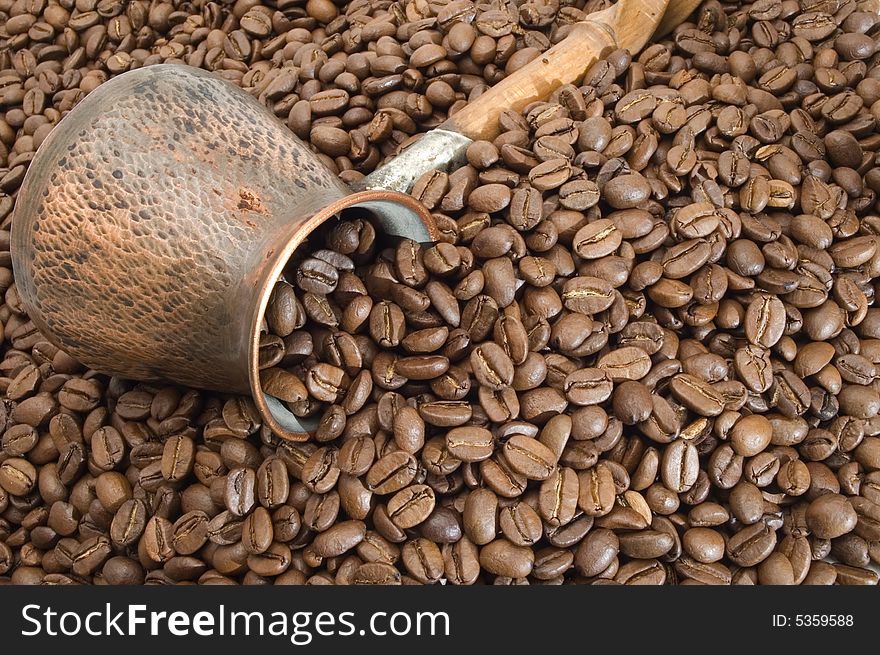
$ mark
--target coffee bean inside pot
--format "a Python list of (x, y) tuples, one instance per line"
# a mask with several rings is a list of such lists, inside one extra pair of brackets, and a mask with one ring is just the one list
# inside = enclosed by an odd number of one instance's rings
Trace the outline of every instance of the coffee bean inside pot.
[(874, 307), (880, 263), (876, 17), (866, 2), (704, 2), (689, 19), (635, 57), (616, 51), (540, 102), (500, 115), (500, 136), (471, 144), (462, 169), (422, 174), (411, 193), (433, 213), (441, 238), (432, 245), (386, 237), (367, 210), (348, 210), (320, 227), (292, 256), (272, 291), (256, 338), (261, 389), (298, 417), (315, 419), (320, 428), (303, 444), (279, 439), (250, 398), (112, 378), (90, 371), (44, 338), (22, 308), (11, 269), (9, 229), (17, 192), (34, 153), (64, 114), (111, 75), (166, 60), (211, 70), (257, 97), (343, 181), (352, 184), (552, 45), (604, 2), (522, 2), (513, 13), (497, 3), (260, 3), (80, 2), (0, 2), (5, 29), (0, 37), (0, 386), (0, 582), (150, 584), (651, 583), (877, 583), (880, 506), (880, 312)]

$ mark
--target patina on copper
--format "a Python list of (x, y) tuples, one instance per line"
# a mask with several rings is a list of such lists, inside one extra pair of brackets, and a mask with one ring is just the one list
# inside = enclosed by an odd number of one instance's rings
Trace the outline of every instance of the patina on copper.
[(51, 133), (34, 158), (18, 196), (12, 230), (12, 254), (17, 290), (30, 317), (49, 339), (94, 370), (139, 380), (160, 380), (224, 392), (252, 394), (266, 424), (285, 439), (305, 440), (312, 424), (300, 421), (261, 390), (257, 366), (259, 325), (271, 291), (289, 257), (311, 231), (346, 208), (360, 207), (374, 215), (385, 232), (424, 241), (435, 240), (436, 230), (428, 210), (407, 195), (381, 189), (353, 193), (319, 162), (314, 154), (254, 98), (227, 82), (191, 67), (160, 65), (131, 71), (100, 86), (71, 111)]

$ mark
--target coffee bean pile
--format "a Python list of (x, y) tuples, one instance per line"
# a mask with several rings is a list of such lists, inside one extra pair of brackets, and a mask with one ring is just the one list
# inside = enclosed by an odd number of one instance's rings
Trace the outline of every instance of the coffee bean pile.
[(566, 35), (572, 24), (605, 3), (425, 1), (190, 2), (0, 0), (0, 190), (3, 354), (0, 471), (0, 580), (18, 583), (403, 584), (418, 583), (877, 584), (880, 540), (880, 311), (873, 306), (880, 267), (877, 154), (880, 143), (880, 21), (875, 3), (840, 0), (761, 0), (747, 4), (707, 1), (668, 37), (635, 56), (614, 51), (546, 101), (503, 115), (498, 139), (474, 142), (460, 171), (426, 173), (411, 192), (433, 212), (441, 234), (438, 244), (388, 243), (365, 215), (342, 216), (297, 253), (275, 288), (265, 316), (260, 351), (261, 385), (298, 416), (321, 420), (309, 443), (283, 442), (263, 425), (251, 399), (108, 378), (87, 369), (45, 340), (22, 310), (9, 267), (8, 228), (16, 191), (35, 149), (65, 112), (110, 75), (153, 62), (176, 61), (211, 69), (258, 96), (344, 180), (353, 181)]

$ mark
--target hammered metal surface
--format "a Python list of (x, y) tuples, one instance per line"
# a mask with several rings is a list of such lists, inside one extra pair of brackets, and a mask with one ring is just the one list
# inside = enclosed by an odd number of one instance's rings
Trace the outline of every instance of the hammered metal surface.
[(100, 371), (144, 380), (167, 379), (193, 386), (229, 391), (247, 391), (249, 335), (255, 319), (252, 311), (267, 259), (319, 209), (349, 192), (306, 147), (255, 100), (233, 85), (192, 68), (161, 64), (129, 72), (102, 85), (79, 104), (52, 133), (33, 161), (20, 193), (13, 225), (13, 260), (18, 290), (32, 318), (44, 333), (84, 363)]

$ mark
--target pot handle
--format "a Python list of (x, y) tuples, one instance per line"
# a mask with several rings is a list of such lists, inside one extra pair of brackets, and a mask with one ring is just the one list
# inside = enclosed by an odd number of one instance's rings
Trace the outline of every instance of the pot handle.
[(464, 135), (472, 140), (493, 140), (500, 134), (499, 117), (504, 111), (509, 110), (519, 113), (530, 103), (547, 99), (558, 87), (574, 82), (584, 75), (587, 69), (604, 54), (617, 47), (617, 40), (611, 26), (593, 19), (575, 24), (567, 37), (514, 73), (496, 84), (440, 125), (439, 129)]

